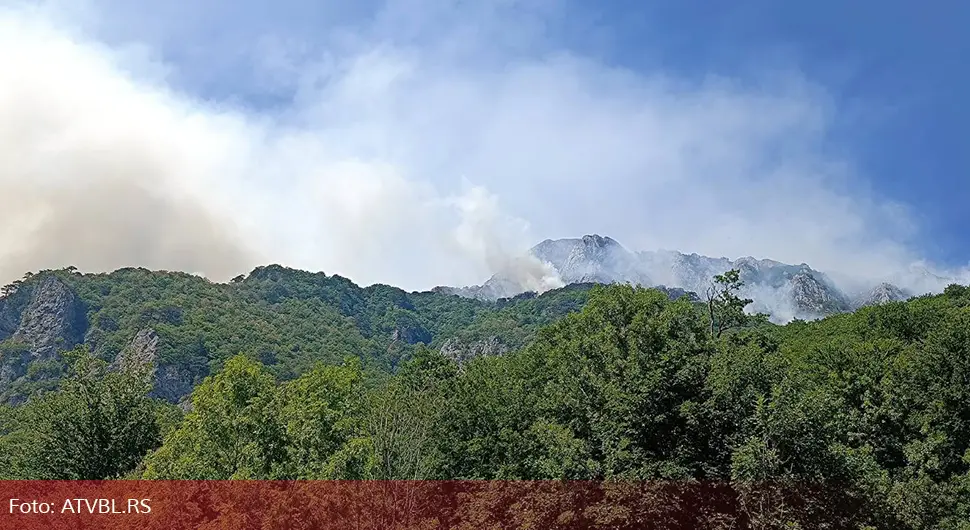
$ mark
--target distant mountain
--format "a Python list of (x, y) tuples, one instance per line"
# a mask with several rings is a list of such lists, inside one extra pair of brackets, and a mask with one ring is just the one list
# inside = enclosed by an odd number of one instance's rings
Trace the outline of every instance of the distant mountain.
[[(733, 260), (724, 257), (716, 258), (667, 250), (632, 252), (610, 237), (587, 235), (580, 238), (546, 240), (531, 248), (528, 255), (549, 267), (563, 284), (588, 283), (625, 283), (679, 290), (701, 298), (715, 275), (737, 268), (745, 285), (741, 294), (754, 300), (748, 311), (768, 313), (775, 322), (786, 322), (796, 318), (809, 320), (870, 305), (908, 299), (913, 294), (889, 283), (881, 283), (868, 290), (845, 292), (827, 275), (804, 264), (793, 265), (772, 260), (743, 257)], [(483, 285), (455, 288), (438, 288), (443, 291), (465, 297), (489, 300), (511, 297), (527, 291), (517, 279), (521, 277), (521, 271), (502, 271), (489, 278)]]

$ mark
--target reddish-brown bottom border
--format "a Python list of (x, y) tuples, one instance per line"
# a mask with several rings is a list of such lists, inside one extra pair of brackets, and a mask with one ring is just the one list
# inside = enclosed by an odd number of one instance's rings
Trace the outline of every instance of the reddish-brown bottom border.
[(476, 530), (490, 528), (643, 528), (647, 529), (742, 528), (761, 527), (763, 523), (783, 524), (787, 521), (798, 521), (802, 528), (856, 526), (867, 509), (850, 493), (834, 484), (818, 485), (768, 483), (740, 485), (710, 482), (467, 481), (78, 481), (0, 481), (0, 528), (29, 530), (42, 528), (193, 529), (328, 529), (459, 528)]

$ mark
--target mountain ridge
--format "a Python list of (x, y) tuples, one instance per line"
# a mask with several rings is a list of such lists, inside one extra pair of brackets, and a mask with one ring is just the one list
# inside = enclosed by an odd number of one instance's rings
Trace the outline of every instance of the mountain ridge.
[[(745, 284), (741, 294), (754, 300), (748, 311), (768, 314), (773, 321), (781, 323), (795, 319), (812, 320), (833, 314), (851, 311), (867, 305), (905, 300), (919, 294), (889, 282), (873, 282), (864, 289), (851, 289), (841, 286), (827, 274), (804, 263), (793, 265), (770, 259), (743, 256), (732, 260), (726, 257), (712, 257), (673, 250), (630, 251), (613, 238), (596, 234), (589, 234), (578, 238), (545, 239), (528, 250), (527, 256), (542, 263), (565, 285), (576, 283), (627, 283), (645, 286), (680, 289), (702, 298), (713, 277), (732, 269), (738, 269)], [(464, 297), (491, 300), (515, 296), (528, 290), (513, 279), (517, 275), (506, 271), (498, 271), (483, 284), (463, 287), (442, 287), (438, 290)], [(544, 283), (551, 283), (548, 278), (543, 278)]]

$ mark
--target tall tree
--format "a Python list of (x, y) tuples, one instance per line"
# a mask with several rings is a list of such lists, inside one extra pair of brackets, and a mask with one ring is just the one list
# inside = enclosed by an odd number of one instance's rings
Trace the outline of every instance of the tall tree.
[(742, 298), (737, 294), (745, 283), (740, 279), (740, 271), (735, 268), (722, 274), (716, 275), (706, 293), (709, 314), (710, 332), (712, 337), (720, 338), (724, 332), (730, 329), (742, 326), (747, 321), (743, 309), (754, 300)]

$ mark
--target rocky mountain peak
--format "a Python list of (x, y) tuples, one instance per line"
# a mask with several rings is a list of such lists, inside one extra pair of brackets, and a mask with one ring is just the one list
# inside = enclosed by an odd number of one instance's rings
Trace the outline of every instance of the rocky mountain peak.
[[(710, 286), (713, 276), (738, 268), (744, 286), (740, 294), (755, 301), (748, 310), (767, 313), (777, 322), (784, 322), (794, 318), (811, 319), (848, 310), (866, 303), (897, 299), (901, 296), (898, 289), (882, 286), (865, 295), (846, 295), (827, 274), (815, 270), (805, 263), (794, 265), (773, 260), (746, 256), (735, 259), (709, 257), (694, 253), (687, 254), (671, 250), (630, 252), (614, 239), (596, 234), (590, 234), (574, 239), (547, 239), (529, 250), (532, 256), (549, 265), (565, 284), (594, 283), (629, 283), (652, 287), (665, 286), (678, 289), (683, 293), (702, 293)], [(513, 296), (527, 290), (506, 275), (498, 273), (481, 286), (449, 290), (458, 295), (491, 300)]]
[(651, 280), (643, 274), (637, 256), (626, 249), (614, 239), (593, 234), (577, 239), (548, 240), (533, 248), (529, 253), (543, 262), (551, 264), (564, 283), (631, 283), (650, 284)]
[[(711, 284), (713, 277), (732, 269), (738, 269), (744, 285), (739, 294), (754, 301), (748, 311), (770, 314), (772, 321), (783, 323), (795, 318), (813, 319), (866, 305), (906, 299), (912, 295), (889, 283), (878, 285), (869, 292), (860, 291), (856, 284), (849, 295), (827, 274), (813, 269), (804, 262), (794, 265), (774, 260), (746, 256), (735, 259), (709, 257), (695, 253), (688, 254), (673, 250), (629, 251), (613, 238), (589, 233), (580, 238), (545, 240), (531, 249), (530, 254), (552, 270), (564, 284), (599, 283), (628, 283), (651, 287), (666, 286), (688, 294), (703, 293)], [(448, 289), (454, 294), (488, 300), (511, 297), (529, 290), (508, 275), (497, 273), (482, 286)], [(946, 279), (932, 273), (924, 267), (918, 265), (911, 268), (900, 282), (920, 292), (930, 292), (942, 285)]]
[(615, 240), (609, 237), (601, 236), (597, 234), (583, 235), (581, 240), (584, 245), (598, 248), (615, 247), (621, 247), (621, 245)]
[(864, 306), (871, 305), (879, 305), (891, 302), (900, 301), (904, 301), (910, 297), (909, 293), (890, 283), (883, 282), (878, 285), (865, 294), (860, 305)]

